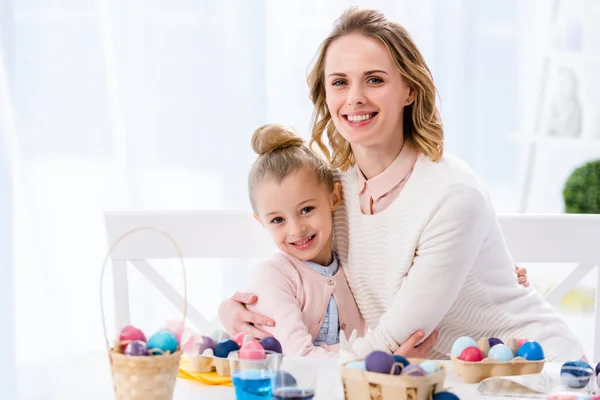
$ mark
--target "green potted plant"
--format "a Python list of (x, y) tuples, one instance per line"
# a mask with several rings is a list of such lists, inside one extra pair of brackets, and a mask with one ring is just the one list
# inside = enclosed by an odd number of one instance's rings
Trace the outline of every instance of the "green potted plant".
[(566, 213), (591, 214), (600, 214), (600, 160), (596, 160), (588, 163), (574, 170), (567, 180), (564, 187), (563, 192)]

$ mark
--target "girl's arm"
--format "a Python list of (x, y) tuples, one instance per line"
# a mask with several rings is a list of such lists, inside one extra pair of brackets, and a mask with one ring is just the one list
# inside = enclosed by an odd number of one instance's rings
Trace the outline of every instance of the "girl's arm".
[(255, 304), (247, 306), (250, 311), (266, 315), (278, 322), (275, 327), (258, 326), (274, 336), (281, 344), (285, 355), (292, 356), (338, 357), (339, 345), (331, 346), (327, 349), (323, 347), (313, 345), (313, 339), (303, 321), (300, 302), (296, 297), (297, 288), (301, 283), (296, 271), (293, 266), (282, 266), (268, 261), (259, 264), (252, 270), (246, 291), (257, 295), (258, 300)]
[(485, 198), (481, 192), (472, 187), (460, 187), (440, 204), (437, 210), (422, 233), (411, 267), (401, 287), (394, 296), (389, 308), (383, 314), (377, 327), (362, 338), (358, 338), (351, 347), (357, 357), (363, 357), (374, 349), (394, 351), (416, 331), (422, 328), (427, 336), (437, 327), (455, 301), (480, 250), (486, 232), (493, 222)]

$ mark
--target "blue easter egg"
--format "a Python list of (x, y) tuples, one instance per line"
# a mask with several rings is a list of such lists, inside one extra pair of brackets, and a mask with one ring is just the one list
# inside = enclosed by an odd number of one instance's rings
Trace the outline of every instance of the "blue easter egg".
[(527, 360), (531, 361), (535, 361), (544, 360), (544, 353), (542, 347), (538, 342), (532, 341), (527, 341), (520, 346), (517, 352), (517, 357), (521, 357)]
[(395, 363), (401, 363), (405, 367), (411, 363), (404, 357), (399, 355), (392, 355), (392, 357)]
[(157, 332), (151, 336), (147, 343), (148, 347), (150, 353), (159, 354), (168, 352), (173, 353), (177, 350), (178, 346), (177, 340), (175, 336), (172, 332), (166, 330), (162, 330)]
[(568, 361), (563, 364), (561, 368), (561, 379), (563, 383), (567, 386), (571, 388), (582, 388), (586, 386), (589, 382), (591, 377), (594, 373), (594, 369), (590, 365), (585, 362), (580, 360), (574, 361)]
[(234, 341), (230, 339), (229, 340), (225, 340), (217, 343), (214, 350), (214, 354), (216, 357), (223, 358), (227, 358), (230, 352), (240, 350), (240, 346)]
[(433, 395), (433, 400), (460, 400), (458, 396), (450, 392), (439, 392)]
[(394, 368), (392, 372), (392, 367), (394, 363), (393, 357), (389, 354), (385, 352), (381, 351), (372, 351), (365, 359), (365, 364), (367, 371), (380, 373), (387, 374), (393, 373), (395, 375), (398, 368)]
[(509, 361), (513, 359), (514, 355), (511, 349), (507, 346), (503, 344), (497, 344), (490, 349), (488, 353), (488, 357), (501, 362)]
[(352, 369), (365, 370), (366, 372), (366, 366), (364, 361), (353, 361), (346, 364), (346, 367)]
[(452, 346), (451, 353), (454, 357), (459, 357), (462, 352), (468, 347), (477, 347), (477, 343), (471, 337), (463, 336), (455, 340)]
[(424, 361), (420, 364), (419, 365), (426, 373), (430, 375), (440, 371), (440, 366), (435, 361), (431, 360), (428, 360)]

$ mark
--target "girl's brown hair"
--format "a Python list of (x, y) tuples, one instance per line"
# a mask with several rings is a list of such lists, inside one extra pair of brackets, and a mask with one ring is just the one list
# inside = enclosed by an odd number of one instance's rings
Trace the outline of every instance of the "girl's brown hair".
[[(382, 12), (375, 10), (352, 8), (347, 9), (336, 21), (332, 32), (322, 43), (317, 54), (316, 61), (308, 75), (308, 82), (310, 90), (310, 96), (315, 108), (312, 120), (312, 134), (309, 146), (316, 145), (331, 163), (333, 168), (339, 168), (344, 171), (352, 167), (356, 162), (349, 143), (337, 132), (326, 104), (324, 67), (327, 51), (332, 42), (342, 36), (353, 33), (358, 33), (376, 39), (383, 43), (390, 53), (395, 64), (408, 84), (416, 92), (415, 100), (409, 105), (405, 107), (403, 124), (405, 139), (412, 140), (420, 151), (435, 161), (439, 160), (443, 153), (443, 127), (436, 105), (436, 90), (431, 73), (424, 59), (406, 29), (397, 22), (389, 21)], [(324, 132), (331, 147), (331, 154), (324, 141)]]
[(249, 174), (248, 183), (249, 198), (253, 209), (256, 213), (255, 191), (259, 183), (267, 179), (273, 179), (279, 183), (290, 174), (302, 168), (307, 168), (314, 171), (319, 182), (325, 184), (328, 189), (333, 191), (334, 183), (334, 177), (332, 169), (328, 166), (327, 162), (310, 150), (301, 137), (297, 136), (293, 129), (282, 125), (268, 124), (260, 127), (254, 131), (252, 138), (252, 148), (259, 156), (252, 166)]

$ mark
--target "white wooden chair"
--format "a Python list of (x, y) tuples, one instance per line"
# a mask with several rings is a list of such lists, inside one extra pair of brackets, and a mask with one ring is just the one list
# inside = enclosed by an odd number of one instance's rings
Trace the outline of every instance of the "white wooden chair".
[[(501, 215), (499, 219), (502, 231), (514, 261), (518, 263), (538, 263), (542, 264), (565, 263), (577, 263), (576, 268), (544, 297), (549, 303), (556, 307), (564, 296), (580, 282), (594, 268), (600, 268), (600, 215), (559, 214), (553, 215), (537, 215), (517, 214), (515, 215)], [(600, 360), (600, 270), (598, 276), (595, 286), (596, 290), (595, 305), (594, 328), (593, 360)]]
[[(110, 246), (124, 233), (139, 227), (150, 227), (159, 229), (169, 234), (178, 245), (184, 259), (262, 259), (273, 253), (275, 247), (265, 231), (248, 211), (192, 211), (189, 212), (105, 212), (105, 219), (108, 242)], [(162, 277), (148, 260), (177, 259), (176, 251), (171, 242), (157, 232), (146, 230), (130, 235), (113, 250), (110, 257), (113, 265), (113, 279), (115, 314), (115, 330), (126, 325), (130, 322), (127, 264), (129, 262), (159, 290), (181, 312), (184, 301), (182, 294)], [(187, 317), (197, 327), (203, 330), (213, 325), (216, 321), (208, 321), (192, 304), (187, 303)]]
[[(171, 235), (180, 247), (184, 258), (221, 258), (254, 259), (267, 257), (276, 249), (265, 231), (253, 218), (249, 211), (185, 211), (181, 212), (110, 212), (105, 214), (106, 227), (109, 244), (113, 243), (124, 233), (137, 227), (148, 226), (160, 229)], [(600, 215), (577, 215), (569, 214), (547, 215), (500, 215), (499, 222), (510, 251), (516, 263), (578, 263), (577, 267), (545, 297), (552, 305), (557, 306), (562, 297), (595, 267), (600, 266)], [(149, 263), (149, 259), (171, 259), (175, 257), (175, 251), (167, 240), (151, 231), (143, 231), (122, 242), (112, 253), (116, 328), (129, 323), (129, 303), (127, 274), (125, 266), (129, 261), (180, 310), (184, 299)], [(596, 298), (594, 360), (600, 359), (600, 291), (596, 290)], [(188, 304), (188, 316), (196, 326), (201, 327), (211, 324), (192, 305)], [(595, 286), (600, 289), (600, 272)]]

